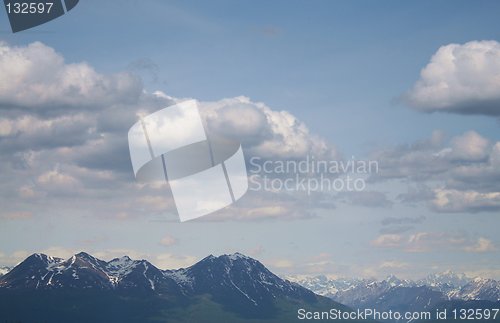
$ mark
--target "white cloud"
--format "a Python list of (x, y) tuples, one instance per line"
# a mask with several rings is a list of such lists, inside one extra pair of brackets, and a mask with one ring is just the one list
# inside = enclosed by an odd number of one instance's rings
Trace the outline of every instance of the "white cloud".
[(373, 246), (385, 248), (392, 248), (400, 246), (402, 239), (403, 239), (401, 235), (395, 234), (382, 234), (375, 239), (370, 242)]
[(467, 114), (500, 115), (500, 43), (493, 41), (473, 41), (463, 44), (451, 44), (440, 47), (432, 57), (429, 63), (420, 73), (420, 78), (406, 96), (408, 103), (417, 109), (428, 112), (441, 111)]
[[(382, 234), (370, 242), (375, 247), (383, 248), (398, 249), (406, 252), (415, 253), (441, 252), (444, 250), (448, 250), (472, 252), (479, 253), (492, 251), (496, 250), (494, 243), (490, 240), (484, 237), (472, 238), (463, 233), (453, 232), (430, 232), (422, 231), (406, 235), (388, 234)], [(389, 267), (398, 268), (396, 263), (386, 262), (381, 265), (380, 268), (384, 267), (389, 268)]]
[(474, 131), (468, 131), (461, 135), (456, 136), (447, 141), (443, 140), (440, 133), (435, 132), (430, 139), (419, 141), (410, 145), (403, 145), (388, 149), (380, 150), (373, 153), (372, 159), (378, 160), (380, 169), (378, 173), (372, 175), (371, 180), (378, 181), (393, 179), (399, 179), (410, 183), (410, 187), (408, 193), (399, 194), (398, 199), (406, 203), (413, 204), (423, 202), (427, 203), (434, 210), (441, 212), (472, 212), (495, 211), (500, 209), (500, 142), (492, 142)]
[(403, 246), (407, 252), (427, 252), (436, 250), (449, 249), (453, 249), (463, 245), (468, 242), (462, 235), (458, 234), (452, 234), (444, 232), (418, 232), (409, 236), (407, 241)]
[(441, 212), (468, 212), (491, 211), (495, 211), (500, 210), (500, 192), (491, 192), (483, 193), (469, 190), (467, 191), (461, 191), (453, 189), (435, 189), (435, 197), (432, 203), (434, 209)]
[(496, 250), (496, 248), (494, 244), (491, 240), (481, 237), (480, 237), (474, 245), (465, 247), (465, 251), (477, 253), (481, 253), (488, 252)]
[(207, 122), (208, 131), (240, 140), (248, 152), (255, 156), (266, 158), (303, 158), (307, 155), (313, 155), (318, 158), (331, 159), (338, 159), (339, 155), (335, 147), (323, 139), (311, 133), (305, 124), (287, 111), (275, 111), (261, 102), (252, 102), (249, 98), (241, 96), (240, 97), (230, 98), (214, 102), (202, 102), (200, 112)]
[(71, 186), (77, 184), (77, 180), (73, 177), (71, 175), (65, 174), (56, 169), (44, 173), (39, 176), (37, 181), (39, 184), (46, 185), (50, 185)]
[(27, 46), (16, 47), (0, 42), (0, 97), (0, 102), (4, 105), (24, 108), (49, 110), (56, 108), (88, 107), (96, 108), (118, 103), (134, 101), (141, 94), (142, 86), (141, 81), (127, 73), (111, 75), (104, 75), (97, 73), (88, 63), (66, 63), (63, 57), (51, 48), (39, 42), (35, 42)]
[(453, 159), (456, 159), (468, 161), (476, 161), (485, 159), (488, 155), (490, 146), (489, 141), (478, 134), (474, 131), (468, 131), (462, 135), (454, 138), (451, 143), (451, 154)]

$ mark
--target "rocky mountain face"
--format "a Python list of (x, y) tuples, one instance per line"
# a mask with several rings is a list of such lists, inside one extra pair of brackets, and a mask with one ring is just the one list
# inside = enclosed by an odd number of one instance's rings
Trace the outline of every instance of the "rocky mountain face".
[[(299, 285), (276, 276), (257, 260), (238, 253), (216, 257), (211, 255), (190, 267), (176, 270), (161, 270), (145, 260), (133, 260), (126, 256), (108, 261), (104, 261), (83, 252), (66, 259), (55, 258), (42, 254), (33, 254), (0, 278), (0, 319), (25, 321), (45, 319), (49, 322), (66, 322), (63, 317), (75, 312), (83, 322), (100, 321), (88, 313), (102, 313), (104, 321), (143, 322), (160, 318), (164, 321), (180, 322), (189, 321), (211, 322), (211, 317), (199, 318), (207, 313), (214, 316), (214, 321), (227, 319), (236, 322), (254, 319), (272, 322), (286, 322), (295, 320), (298, 307), (319, 308), (346, 308), (332, 300), (322, 297)], [(21, 309), (31, 305), (40, 311), (27, 313)], [(190, 318), (183, 317), (189, 312)]]
[(392, 275), (383, 280), (367, 279), (329, 279), (324, 276), (300, 277), (288, 277), (289, 280), (294, 281), (320, 295), (328, 297), (338, 302), (353, 308), (370, 308), (385, 311), (411, 312), (416, 311), (431, 311), (441, 307), (446, 308), (453, 304), (473, 308), (475, 303), (481, 308), (500, 304), (500, 282), (492, 279), (482, 278), (469, 278), (464, 275), (451, 272), (430, 275), (417, 281), (399, 279)]
[(432, 274), (422, 279), (416, 281), (399, 279), (394, 276), (390, 276), (383, 280), (367, 279), (329, 279), (325, 276), (296, 277), (292, 276), (286, 278), (297, 283), (311, 290), (320, 295), (326, 296), (345, 304), (352, 306), (362, 306), (365, 304), (370, 304), (379, 299), (389, 292), (397, 289), (401, 289), (409, 291), (414, 290), (422, 290), (423, 287), (431, 294), (436, 291), (440, 296), (440, 298), (450, 300), (477, 300), (500, 301), (500, 282), (492, 279), (484, 278), (469, 278), (463, 274), (458, 274), (450, 271), (437, 274)]

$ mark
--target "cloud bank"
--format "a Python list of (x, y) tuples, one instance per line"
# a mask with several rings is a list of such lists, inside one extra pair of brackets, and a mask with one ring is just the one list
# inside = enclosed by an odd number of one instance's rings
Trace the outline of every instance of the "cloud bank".
[(405, 100), (415, 109), (426, 112), (442, 112), (496, 116), (500, 116), (500, 44), (496, 41), (472, 41), (464, 44), (451, 44), (440, 47), (420, 73), (420, 77), (413, 87), (405, 96)]

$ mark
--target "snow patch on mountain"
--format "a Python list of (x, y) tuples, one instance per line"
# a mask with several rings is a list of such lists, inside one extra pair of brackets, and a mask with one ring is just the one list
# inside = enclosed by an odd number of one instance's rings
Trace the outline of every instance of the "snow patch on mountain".
[(393, 291), (397, 288), (407, 288), (408, 293), (412, 288), (427, 287), (431, 291), (437, 292), (441, 293), (444, 299), (453, 300), (477, 300), (500, 301), (500, 282), (492, 279), (480, 278), (469, 278), (464, 274), (460, 274), (449, 271), (445, 272), (431, 274), (426, 277), (415, 281), (400, 279), (393, 275), (389, 276), (383, 280), (369, 279), (353, 279), (339, 278), (331, 279), (323, 275), (315, 276), (289, 276), (286, 278), (307, 288), (320, 295), (328, 297), (338, 302), (352, 306), (361, 306), (374, 302), (375, 300), (383, 298), (385, 294)]
[(5, 267), (0, 267), (0, 276), (2, 276), (8, 273), (11, 269), (12, 268), (8, 267), (4, 266)]

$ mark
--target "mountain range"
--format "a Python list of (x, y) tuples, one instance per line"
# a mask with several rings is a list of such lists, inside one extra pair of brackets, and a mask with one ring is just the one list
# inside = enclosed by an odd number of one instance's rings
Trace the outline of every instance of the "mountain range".
[(367, 279), (330, 279), (325, 276), (297, 277), (291, 276), (283, 279), (274, 274), (258, 261), (239, 253), (215, 257), (211, 255), (190, 267), (173, 270), (162, 270), (145, 260), (134, 260), (126, 256), (108, 261), (101, 260), (82, 251), (66, 260), (41, 254), (33, 254), (12, 269), (5, 267), (0, 268), (0, 322), (33, 323), (48, 322), (201, 322), (290, 322), (299, 321), (297, 315), (300, 308), (313, 312), (322, 312), (332, 310), (371, 309), (402, 312), (433, 311), (444, 308), (451, 310), (455, 308), (500, 308), (500, 284), (497, 280), (482, 278), (469, 278), (464, 275), (451, 272), (430, 275), (423, 279), (412, 281), (390, 276), (383, 280)]
[(478, 277), (470, 278), (465, 275), (449, 271), (444, 273), (432, 274), (420, 280), (410, 280), (400, 279), (392, 275), (382, 280), (370, 279), (330, 279), (325, 276), (290, 276), (286, 278), (295, 282), (316, 293), (330, 298), (335, 301), (353, 308), (371, 308), (383, 311), (389, 310), (402, 312), (433, 311), (438, 308), (447, 308), (459, 304), (463, 307), (490, 308), (500, 308), (500, 282), (492, 279)]
[(344, 306), (328, 298), (320, 296), (297, 284), (276, 276), (257, 260), (238, 253), (216, 257), (211, 255), (190, 267), (176, 270), (161, 270), (145, 260), (133, 260), (126, 256), (108, 261), (104, 261), (83, 252), (66, 259), (56, 258), (41, 254), (33, 254), (0, 278), (0, 322), (174, 322), (291, 322), (297, 320), (297, 310), (302, 307), (312, 311), (335, 309), (348, 310)]

